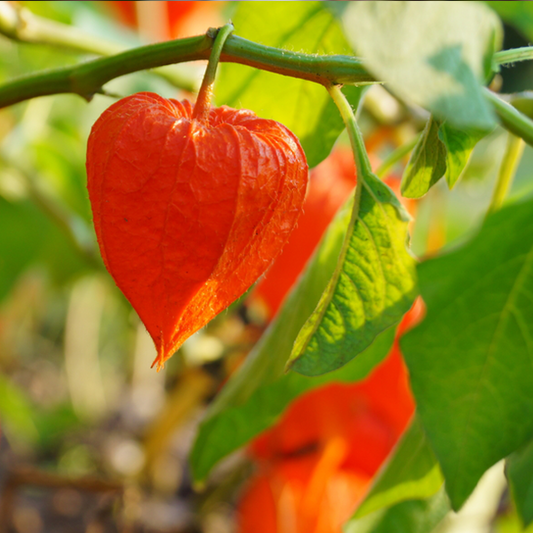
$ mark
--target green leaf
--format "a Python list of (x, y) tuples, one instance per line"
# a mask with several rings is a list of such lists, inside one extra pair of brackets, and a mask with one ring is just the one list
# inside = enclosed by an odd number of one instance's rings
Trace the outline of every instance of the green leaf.
[(308, 316), (313, 311), (335, 268), (349, 220), (353, 201), (349, 201), (329, 227), (322, 241), (295, 288), (288, 297), (286, 303), (257, 345), (240, 368), (213, 402), (201, 424), (190, 458), (193, 476), (196, 481), (204, 480), (213, 466), (222, 458), (240, 447), (274, 423), (292, 400), (304, 392), (326, 383), (338, 381), (352, 382), (363, 379), (376, 364), (384, 358), (391, 348), (394, 337), (394, 329), (390, 329), (378, 337), (371, 347), (350, 364), (336, 372), (316, 378), (305, 377), (292, 372), (285, 374), (284, 368), (295, 338)]
[(502, 31), (499, 19), (489, 8), (477, 2), (353, 2), (345, 14), (345, 33), (356, 51), (365, 61), (366, 68), (379, 80), (385, 81), (388, 87), (402, 99), (424, 107), (440, 120), (447, 119), (450, 125), (460, 129), (491, 130), (495, 125), (495, 118), (481, 91), (493, 53), (500, 44)]
[(315, 376), (337, 369), (368, 348), (379, 333), (398, 323), (411, 306), (416, 296), (415, 261), (407, 249), (407, 222), (409, 217), (391, 190), (375, 176), (369, 175), (361, 185), (360, 198), (356, 202), (337, 268), (316, 309), (304, 325), (295, 342), (288, 365), (292, 369), (304, 375)]
[(392, 507), (378, 510), (371, 514), (359, 519), (352, 518), (344, 527), (344, 533), (431, 533), (449, 511), (449, 503), (445, 491), (442, 489), (433, 496), (425, 500), (408, 500), (397, 504)]
[(509, 24), (514, 26), (522, 32), (529, 40), (533, 39), (533, 11), (530, 4), (526, 2), (516, 1), (490, 1), (486, 4), (498, 13), (503, 20)]
[(442, 469), (453, 507), (457, 509), (463, 504), (484, 472), (491, 466), (526, 442), (533, 433), (533, 248), (533, 200), (524, 203), (511, 205), (489, 217), (479, 233), (466, 245), (453, 252), (422, 263), (418, 269), (420, 290), (427, 307), (427, 316), (421, 324), (403, 337), (401, 343), (403, 353), (408, 366), (419, 415)]
[(446, 147), (439, 137), (439, 122), (432, 117), (430, 117), (411, 155), (402, 177), (401, 190), (402, 196), (409, 198), (418, 198), (426, 194), (432, 186), (440, 180), (444, 175), (446, 171)]
[[(339, 135), (344, 129), (344, 124), (325, 88), (316, 83), (280, 75), (240, 65), (223, 63), (217, 81), (215, 94), (218, 105), (224, 104), (234, 107), (250, 109), (262, 117), (276, 120), (288, 127), (299, 139), (306, 154), (309, 166), (313, 167), (326, 158)], [(237, 32), (241, 36), (262, 44), (291, 50), (296, 49), (307, 53), (352, 55), (351, 49), (333, 15), (322, 2), (239, 2), (233, 21)], [(346, 87), (347, 95), (356, 99), (359, 91), (354, 87)]]
[(354, 514), (353, 518), (357, 519), (381, 509), (388, 508), (403, 501), (428, 498), (438, 492), (444, 481), (438, 462), (428, 442), (424, 431), (417, 417), (415, 417), (385, 464), (377, 475), (369, 492)]
[(446, 170), (445, 177), (449, 188), (452, 189), (455, 184), (461, 176), (468, 162), (473, 149), (477, 143), (484, 135), (483, 133), (467, 132), (454, 128), (445, 121), (439, 129), (438, 134), (439, 138), (444, 144), (446, 148)]
[(444, 176), (451, 190), (465, 169), (474, 147), (484, 135), (478, 133), (461, 131), (450, 126), (445, 122), (441, 123), (431, 116), (423, 132), (412, 153), (402, 179), (401, 190), (403, 196), (409, 198), (419, 198), (426, 194), (432, 186)]
[(525, 527), (528, 527), (533, 521), (533, 440), (530, 440), (528, 444), (518, 451), (512, 454), (507, 460), (506, 469), (506, 473), (517, 510)]

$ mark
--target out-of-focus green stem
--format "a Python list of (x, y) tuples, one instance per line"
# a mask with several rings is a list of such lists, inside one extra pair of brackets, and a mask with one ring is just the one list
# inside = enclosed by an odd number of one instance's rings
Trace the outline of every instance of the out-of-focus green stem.
[(381, 164), (375, 173), (380, 179), (383, 179), (389, 170), (398, 162), (404, 157), (412, 151), (416, 144), (419, 138), (419, 135), (415, 135), (411, 140), (405, 143), (394, 150), (393, 150)]
[[(94, 54), (104, 56), (111, 56), (123, 52), (126, 48), (116, 42), (93, 36), (78, 28), (36, 15), (27, 9), (19, 5), (0, 1), (0, 33), (13, 40), (35, 44), (41, 44), (60, 47), (77, 52)], [(178, 88), (194, 93), (197, 89), (197, 81), (173, 66), (167, 66), (153, 69), (153, 73), (161, 77)]]
[(514, 178), (517, 169), (521, 159), (525, 144), (522, 138), (517, 137), (511, 133), (509, 133), (505, 152), (499, 170), (496, 183), (490, 205), (487, 212), (487, 216), (500, 208), (505, 198)]
[(528, 144), (533, 146), (533, 121), (520, 112), (511, 105), (500, 98), (494, 93), (488, 89), (484, 89), (485, 95), (491, 104), (502, 124), (508, 131), (523, 139)]

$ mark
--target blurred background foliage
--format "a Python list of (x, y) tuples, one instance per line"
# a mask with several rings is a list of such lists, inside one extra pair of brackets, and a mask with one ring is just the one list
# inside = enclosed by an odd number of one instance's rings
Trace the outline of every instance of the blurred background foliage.
[[(90, 104), (71, 94), (39, 98), (0, 111), (0, 424), (1, 428), (0, 465), (3, 486), (0, 530), (20, 533), (132, 531), (171, 532), (200, 531), (210, 533), (235, 531), (234, 508), (239, 486), (252, 467), (242, 456), (232, 457), (217, 470), (206, 491), (197, 496), (192, 490), (186, 459), (201, 412), (257, 340), (268, 323), (269, 309), (259, 298), (243, 299), (190, 339), (159, 374), (150, 368), (156, 352), (143, 326), (104, 269), (97, 252), (85, 183), (85, 147), (91, 125), (114, 98), (97, 94)], [(81, 33), (122, 47), (197, 34), (232, 17), (238, 2), (11, 2), (9, 7), (21, 6), (42, 17), (71, 25)], [(497, 168), (505, 147), (505, 137), (499, 129), (479, 143), (459, 184), (451, 193), (440, 183), (418, 202), (418, 213), (413, 228), (413, 249), (420, 257), (455, 244), (478, 227), (489, 203)], [(360, 118), (375, 165), (421, 129), (426, 116), (396, 100), (380, 86), (369, 90)], [(0, 83), (38, 70), (81, 62), (96, 55), (58, 46), (19, 42), (0, 35)], [(533, 38), (533, 11), (528, 2), (487, 2), (505, 21), (505, 49), (525, 45)], [(155, 74), (143, 72), (116, 79), (105, 88), (119, 97), (146, 89), (168, 97), (185, 97), (187, 93)], [(522, 530), (505, 494), (498, 493), (477, 531), (517, 532)], [(499, 81), (506, 93), (530, 89), (533, 79), (532, 65), (526, 62), (503, 70)], [(527, 146), (509, 197), (529, 196), (532, 192), (533, 151)], [(193, 64), (178, 67), (182, 86), (197, 87), (204, 65)], [(448, 531), (460, 531), (460, 524), (448, 525)], [(405, 161), (391, 170), (398, 176)]]

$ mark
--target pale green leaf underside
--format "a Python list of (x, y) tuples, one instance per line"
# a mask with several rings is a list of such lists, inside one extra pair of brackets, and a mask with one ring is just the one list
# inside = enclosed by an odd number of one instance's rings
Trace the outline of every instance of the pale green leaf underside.
[(303, 327), (295, 341), (288, 367), (304, 375), (315, 376), (337, 369), (365, 350), (379, 333), (399, 322), (412, 304), (416, 295), (415, 261), (408, 250), (407, 215), (390, 189), (373, 175), (367, 177), (361, 190), (360, 201), (344, 243), (345, 257), (341, 259), (334, 275), (315, 310)]
[[(279, 121), (291, 130), (299, 139), (306, 154), (309, 166), (314, 167), (330, 153), (334, 143), (345, 126), (325, 88), (313, 82), (280, 75), (236, 64), (225, 63), (220, 66), (220, 73), (217, 79), (215, 95), (218, 105), (226, 104), (232, 107), (251, 109), (261, 117)], [(322, 2), (239, 2), (233, 22), (238, 35), (262, 44), (284, 49), (323, 54), (352, 54), (350, 47), (333, 15)]]
[(481, 90), (492, 54), (501, 41), (501, 25), (499, 19), (490, 9), (478, 2), (352, 2), (344, 17), (346, 34), (357, 54), (364, 58), (366, 68), (379, 80), (383, 80), (392, 91), (405, 100), (422, 106), (441, 120), (447, 120), (449, 124), (460, 129), (489, 130), (495, 126), (495, 120), (492, 112), (484, 98)]
[(290, 294), (285, 304), (258, 344), (211, 405), (201, 424), (190, 458), (193, 477), (197, 482), (205, 479), (211, 469), (219, 460), (240, 447), (273, 424), (291, 401), (304, 392), (325, 383), (337, 381), (354, 382), (364, 378), (368, 373), (390, 350), (394, 337), (394, 328), (385, 332), (358, 358), (338, 371), (316, 378), (310, 378), (291, 372), (285, 375), (284, 368), (294, 341), (303, 324), (316, 306), (335, 269), (350, 217), (353, 202), (351, 200), (339, 213), (328, 229), (321, 243), (295, 288)]
[(479, 233), (465, 246), (451, 253), (422, 263), (418, 269), (420, 290), (427, 307), (427, 315), (423, 323), (404, 336), (400, 344), (409, 368), (412, 386), (417, 402), (419, 416), (443, 471), (447, 489), (455, 509), (462, 505), (486, 470), (526, 442), (533, 432), (533, 201), (511, 205), (489, 217)]
[(426, 499), (409, 500), (400, 502), (389, 508), (382, 509), (358, 519), (353, 517), (343, 528), (344, 533), (431, 533), (447, 514), (450, 508), (448, 499), (443, 488), (434, 495)]
[(528, 527), (533, 521), (533, 439), (526, 446), (514, 453), (508, 458), (506, 468), (506, 473), (515, 505), (525, 527)]
[(359, 518), (379, 510), (390, 507), (400, 502), (408, 500), (425, 499), (437, 493), (442, 486), (444, 481), (438, 462), (429, 444), (419, 420), (415, 417), (385, 464), (377, 475), (370, 490), (356, 511), (353, 518)]

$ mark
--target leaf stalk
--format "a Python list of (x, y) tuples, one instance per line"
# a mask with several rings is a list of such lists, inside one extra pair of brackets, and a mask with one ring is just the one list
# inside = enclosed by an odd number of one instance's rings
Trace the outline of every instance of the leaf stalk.
[(521, 138), (509, 133), (508, 136), (506, 148), (499, 170), (496, 183), (486, 217), (490, 215), (501, 207), (512, 183), (522, 156), (525, 144)]

